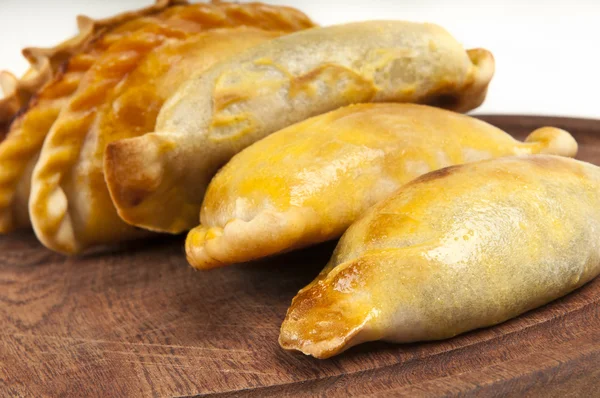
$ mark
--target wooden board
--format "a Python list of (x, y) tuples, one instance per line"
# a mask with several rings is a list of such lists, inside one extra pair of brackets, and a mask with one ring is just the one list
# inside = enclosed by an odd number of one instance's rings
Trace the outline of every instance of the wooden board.
[[(571, 396), (596, 395), (600, 376), (600, 278), (564, 298), (496, 327), (475, 331), (444, 342), (403, 345), (376, 343), (361, 345), (340, 356), (324, 361), (282, 351), (277, 344), (279, 327), (293, 295), (316, 275), (329, 258), (334, 242), (244, 266), (235, 266), (208, 272), (196, 272), (187, 266), (183, 251), (183, 237), (158, 238), (151, 241), (134, 243), (114, 251), (69, 258), (50, 252), (38, 244), (30, 232), (0, 238), (0, 396), (180, 396), (200, 394), (269, 396), (326, 394), (330, 396), (355, 394), (425, 396)], [(522, 138), (528, 132), (544, 124), (569, 129), (580, 143), (580, 158), (600, 164), (600, 122), (588, 120), (508, 116), (482, 117)]]

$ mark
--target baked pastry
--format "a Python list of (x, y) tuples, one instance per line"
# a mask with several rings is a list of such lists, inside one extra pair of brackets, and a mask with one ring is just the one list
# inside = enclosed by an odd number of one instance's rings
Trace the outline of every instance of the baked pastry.
[(219, 64), (197, 77), (189, 80), (165, 103), (158, 117), (155, 132), (135, 138), (117, 141), (108, 145), (105, 160), (105, 173), (111, 196), (120, 216), (130, 224), (151, 230), (176, 233), (190, 229), (195, 225), (205, 189), (214, 173), (235, 154), (252, 143), (278, 130), (305, 119), (352, 103), (363, 102), (411, 102), (432, 103), (460, 111), (472, 109), (482, 102), (493, 71), (493, 57), (485, 50), (466, 51), (446, 31), (435, 25), (393, 21), (373, 21), (312, 29), (275, 39)]
[[(77, 161), (88, 162), (79, 156), (88, 130), (94, 125), (98, 109), (114, 97), (113, 88), (150, 53), (164, 43), (183, 40), (211, 29), (223, 27), (252, 26), (275, 32), (288, 32), (313, 26), (311, 21), (302, 13), (291, 8), (270, 6), (258, 3), (245, 4), (223, 3), (183, 5), (177, 3), (154, 15), (136, 19), (119, 27), (121, 32), (126, 26), (130, 34), (118, 37), (111, 33), (110, 46), (103, 46), (90, 57), (88, 53), (85, 77), (80, 83), (83, 73), (76, 79), (68, 79), (70, 85), (75, 87), (69, 92), (62, 92), (61, 101), (41, 104), (41, 114), (30, 111), (24, 115), (30, 121), (28, 129), (11, 134), (14, 141), (6, 146), (4, 156), (0, 145), (0, 167), (8, 170), (4, 178), (0, 175), (0, 219), (5, 219), (0, 230), (7, 231), (15, 227), (28, 224), (27, 205), (30, 177), (26, 174), (36, 162), (36, 157), (48, 130), (52, 125), (54, 141), (47, 144), (49, 156), (41, 156), (40, 162), (48, 173), (43, 173), (40, 183), (49, 189), (38, 192), (51, 194), (53, 184), (60, 184), (63, 176), (70, 173), (70, 169)], [(48, 214), (55, 215), (54, 210), (66, 209), (60, 204), (47, 202), (49, 206), (54, 206)], [(249, 39), (247, 46), (236, 47), (237, 51), (249, 46), (253, 39)], [(57, 229), (58, 221), (46, 220)], [(49, 110), (53, 112), (54, 119), (47, 117)], [(212, 56), (207, 56), (204, 68)], [(42, 220), (40, 229), (44, 227), (46, 221)], [(264, 39), (274, 37), (266, 33)], [(176, 85), (170, 87), (170, 91), (177, 89)], [(116, 240), (120, 231), (114, 231)], [(88, 221), (80, 214), (82, 222)], [(17, 123), (14, 130), (21, 129)], [(51, 228), (42, 233), (51, 233)], [(16, 191), (24, 194), (15, 196)], [(186, 55), (181, 53), (178, 59)], [(61, 111), (61, 116), (54, 120)]]
[[(43, 142), (50, 128), (69, 99), (73, 95), (85, 73), (110, 46), (133, 32), (156, 22), (156, 15), (181, 1), (158, 0), (155, 5), (135, 12), (128, 12), (106, 19), (96, 20), (83, 16), (78, 17), (79, 34), (52, 49), (28, 48), (22, 50), (33, 66), (20, 81), (8, 72), (0, 72), (0, 85), (7, 85), (4, 89), (7, 96), (0, 101), (0, 124), (12, 122), (5, 140), (0, 143), (0, 233), (6, 233), (18, 228), (30, 227), (28, 208), (31, 174)], [(11, 119), (20, 108), (22, 113), (15, 120)]]
[[(77, 16), (78, 34), (54, 47), (50, 48), (31, 47), (23, 49), (23, 54), (30, 64), (28, 71), (19, 79), (8, 71), (0, 71), (0, 87), (5, 96), (0, 99), (0, 140), (9, 127), (12, 120), (19, 110), (27, 106), (29, 101), (43, 86), (57, 75), (65, 63), (73, 56), (81, 53), (92, 47), (92, 51), (96, 51), (104, 46), (108, 40), (106, 36), (115, 28), (131, 20), (157, 13), (173, 5), (185, 3), (185, 1), (173, 0), (157, 0), (155, 4), (139, 10), (122, 13), (109, 18), (95, 20), (86, 16)], [(111, 38), (115, 38), (114, 34)]]
[(205, 269), (254, 259), (339, 237), (353, 221), (372, 205), (390, 195), (403, 184), (425, 173), (451, 165), (509, 155), (545, 153), (574, 156), (577, 149), (576, 141), (565, 131), (549, 127), (535, 130), (523, 144), (501, 130), (475, 118), (429, 106), (410, 104), (361, 104), (342, 108), (288, 127), (265, 138), (242, 151), (217, 173), (208, 187), (200, 215), (201, 225), (190, 231), (186, 244), (187, 259), (196, 268)]
[(317, 278), (295, 297), (283, 323), (279, 341), (283, 348), (296, 350), (320, 358), (327, 358), (364, 341), (381, 340), (400, 343), (448, 338), (473, 329), (495, 325), (556, 299), (583, 285), (600, 273), (600, 212), (600, 169), (594, 165), (562, 157), (538, 155), (495, 159), (446, 168), (425, 175), (407, 184), (391, 197), (375, 206), (349, 228), (340, 241), (329, 263)]
[[(63, 131), (53, 130), (49, 136), (50, 143), (56, 146), (45, 145), (41, 155), (49, 154), (38, 162), (32, 181), (31, 210), (32, 222), (38, 238), (51, 249), (67, 253), (78, 252), (92, 245), (112, 243), (134, 238), (147, 233), (127, 224), (118, 217), (105, 184), (103, 169), (103, 158), (106, 145), (113, 140), (138, 136), (152, 130), (160, 107), (177, 86), (190, 75), (200, 72), (220, 59), (226, 58), (257, 44), (276, 37), (282, 33), (253, 28), (241, 27), (232, 29), (218, 29), (196, 34), (185, 40), (170, 40), (148, 54), (105, 100), (96, 106), (94, 121), (88, 126), (78, 150), (78, 157), (72, 165), (63, 164), (64, 159), (56, 156), (56, 148), (66, 152), (65, 145), (60, 141), (74, 132), (66, 123)], [(67, 207), (63, 214), (53, 213), (55, 206)], [(64, 196), (61, 200), (55, 198), (56, 192), (62, 192)], [(54, 185), (54, 178), (59, 174), (61, 183)], [(63, 167), (59, 173), (54, 169), (57, 163)]]

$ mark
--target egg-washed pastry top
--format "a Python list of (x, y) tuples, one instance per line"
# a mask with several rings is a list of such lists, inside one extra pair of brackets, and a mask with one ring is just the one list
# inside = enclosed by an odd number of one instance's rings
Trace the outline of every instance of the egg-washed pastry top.
[(81, 15), (77, 16), (78, 34), (53, 47), (48, 48), (30, 47), (23, 49), (22, 53), (31, 66), (22, 77), (18, 78), (8, 71), (0, 71), (0, 88), (4, 94), (0, 101), (0, 142), (8, 130), (11, 123), (16, 114), (23, 109), (45, 84), (58, 75), (63, 74), (62, 70), (72, 57), (86, 51), (90, 48), (97, 48), (98, 41), (105, 42), (115, 28), (129, 21), (161, 12), (167, 8), (180, 4), (185, 4), (186, 0), (157, 0), (155, 4), (138, 10), (124, 12), (108, 18), (96, 19)]
[(509, 155), (545, 153), (574, 156), (577, 150), (577, 143), (566, 131), (549, 127), (538, 129), (523, 142), (519, 142), (503, 131), (480, 120), (453, 112), (422, 105), (385, 103), (353, 105), (309, 119), (272, 134), (242, 151), (218, 172), (209, 185), (200, 214), (200, 226), (190, 231), (186, 244), (188, 260), (193, 266), (202, 269), (251, 260), (339, 237), (351, 223), (373, 204), (386, 198), (405, 183), (425, 173), (451, 165)]
[(493, 73), (493, 57), (485, 50), (466, 50), (440, 26), (399, 21), (368, 21), (306, 30), (278, 38), (248, 50), (213, 67), (183, 84), (161, 109), (154, 132), (143, 136), (114, 142), (108, 145), (105, 158), (105, 173), (111, 196), (120, 216), (128, 223), (151, 230), (176, 233), (195, 227), (206, 187), (217, 169), (243, 148), (276, 131), (307, 118), (353, 103), (366, 102), (413, 102), (437, 104), (459, 111), (466, 111), (478, 106), (484, 99), (486, 90)]

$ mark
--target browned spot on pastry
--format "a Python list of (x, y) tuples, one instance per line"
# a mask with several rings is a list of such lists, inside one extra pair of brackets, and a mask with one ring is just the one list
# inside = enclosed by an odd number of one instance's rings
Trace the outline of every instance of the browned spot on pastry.
[(214, 95), (213, 105), (216, 111), (220, 111), (224, 109), (228, 106), (232, 104), (246, 99), (246, 97), (237, 92), (219, 92)]
[(131, 207), (135, 207), (141, 204), (144, 200), (150, 193), (150, 192), (144, 189), (136, 188), (131, 187), (129, 190), (125, 190), (121, 193), (121, 197), (124, 203), (128, 203)]
[(363, 288), (362, 272), (368, 267), (361, 259), (347, 266), (332, 278), (320, 278), (304, 289), (294, 299), (282, 327), (279, 341), (282, 347), (289, 349), (295, 349), (319, 358), (326, 358), (336, 354), (346, 346), (348, 341), (354, 337), (361, 329), (370, 316), (369, 311), (373, 308), (366, 296), (361, 296), (367, 300), (353, 298), (352, 293), (356, 288)]
[(130, 207), (138, 206), (147, 197), (150, 192), (149, 187), (153, 185), (149, 179), (145, 178), (143, 170), (140, 170), (128, 161), (127, 150), (128, 147), (117, 143), (111, 143), (106, 147), (105, 158), (105, 167), (107, 171), (106, 179), (113, 179), (121, 182), (113, 185), (117, 188), (113, 192), (115, 199), (121, 206)]
[(339, 90), (346, 103), (366, 102), (371, 100), (374, 96), (376, 92), (375, 86), (361, 75), (350, 69), (340, 65), (330, 63), (318, 67), (301, 76), (295, 77), (290, 81), (290, 96), (294, 97), (301, 94), (312, 96), (319, 95), (319, 89), (332, 89)]
[[(325, 313), (329, 313), (329, 317), (335, 318), (341, 315), (333, 308), (343, 294), (349, 293), (362, 286), (361, 275), (370, 264), (363, 259), (359, 259), (348, 266), (328, 280), (327, 276), (321, 276), (310, 285), (299, 293), (294, 300), (288, 317), (294, 320), (300, 320), (308, 314), (317, 311)], [(345, 329), (342, 325), (337, 324), (338, 327)], [(329, 332), (335, 332), (333, 329)]]
[(439, 169), (421, 176), (412, 181), (408, 185), (417, 184), (430, 182), (439, 179), (444, 178), (457, 172), (463, 165), (455, 165)]
[(301, 87), (314, 81), (319, 75), (323, 73), (324, 69), (329, 65), (324, 65), (312, 70), (305, 74), (297, 77), (293, 80), (292, 84), (298, 85), (298, 87)]

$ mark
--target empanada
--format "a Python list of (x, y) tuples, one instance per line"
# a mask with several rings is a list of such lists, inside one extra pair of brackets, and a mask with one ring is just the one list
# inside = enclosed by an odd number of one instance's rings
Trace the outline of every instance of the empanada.
[(565, 131), (553, 128), (538, 129), (530, 135), (525, 143), (518, 142), (501, 130), (477, 119), (429, 106), (409, 104), (361, 104), (347, 107), (302, 122), (275, 133), (245, 149), (220, 170), (210, 183), (201, 210), (201, 225), (190, 232), (186, 244), (188, 260), (196, 268), (210, 268), (236, 262), (242, 262), (339, 237), (351, 223), (369, 207), (390, 195), (403, 184), (422, 174), (450, 165), (508, 155), (546, 153), (574, 156), (577, 149), (576, 141)]
[[(215, 43), (205, 50), (214, 52), (201, 57), (195, 52), (192, 57), (197, 64), (181, 62), (186, 56), (183, 46), (179, 54), (171, 53), (168, 61), (165, 54), (154, 59), (155, 65), (146, 65), (147, 72), (154, 67), (152, 76), (145, 82), (137, 80), (138, 100), (144, 100), (140, 93), (153, 94), (155, 98), (145, 97), (155, 107), (177, 88), (180, 81), (199, 70), (203, 70), (219, 58), (228, 56), (280, 34), (273, 34), (266, 31), (287, 32), (312, 26), (311, 22), (304, 14), (291, 8), (270, 6), (257, 3), (249, 4), (215, 3), (177, 6), (164, 11), (134, 32), (111, 45), (86, 73), (75, 94), (70, 97), (52, 127), (36, 166), (37, 173), (33, 175), (29, 213), (38, 238), (48, 247), (65, 252), (75, 252), (89, 244), (119, 241), (131, 237), (133, 229), (118, 220), (115, 226), (112, 204), (108, 214), (103, 214), (100, 207), (89, 211), (96, 197), (90, 197), (90, 192), (108, 200), (102, 174), (95, 171), (102, 168), (102, 153), (98, 154), (100, 161), (93, 158), (96, 144), (103, 151), (112, 134), (108, 132), (101, 137), (95, 133), (99, 123), (108, 124), (105, 120), (99, 120), (100, 110), (108, 111), (110, 107), (122, 106), (125, 100), (118, 102), (116, 97), (122, 94), (121, 90), (129, 90), (129, 102), (133, 101), (131, 85), (122, 80), (137, 69), (146, 56), (162, 45), (185, 40), (215, 27), (256, 26), (266, 30), (248, 31), (245, 38), (241, 33), (231, 40), (231, 49), (221, 48)], [(114, 138), (130, 137), (147, 132), (139, 130), (149, 124), (151, 129), (154, 125), (156, 112), (146, 108), (141, 114), (121, 109), (120, 113), (126, 112), (132, 130), (119, 132)], [(85, 210), (77, 209), (78, 203), (68, 203), (72, 199), (87, 202)], [(159, 84), (154, 81), (167, 72), (166, 80)], [(163, 91), (159, 93), (152, 92), (157, 83)], [(86, 231), (73, 231), (76, 223)]]
[(29, 70), (18, 80), (11, 72), (0, 71), (0, 87), (5, 95), (0, 100), (0, 142), (4, 131), (7, 131), (14, 116), (18, 111), (27, 105), (31, 97), (38, 93), (42, 86), (54, 78), (64, 66), (72, 56), (85, 52), (89, 54), (89, 50), (96, 51), (112, 39), (116, 39), (115, 35), (107, 37), (114, 28), (131, 20), (157, 13), (172, 5), (185, 3), (185, 1), (177, 0), (157, 0), (154, 5), (135, 11), (131, 11), (119, 14), (112, 17), (97, 20), (84, 16), (77, 16), (78, 34), (54, 47), (50, 48), (31, 47), (23, 49), (23, 54), (30, 64)]
[[(6, 118), (0, 115), (0, 121), (11, 121), (10, 109), (15, 107), (14, 112), (26, 104), (26, 110), (12, 122), (6, 140), (0, 142), (0, 233), (7, 233), (17, 228), (30, 227), (28, 207), (31, 173), (36, 162), (45, 137), (64, 106), (78, 87), (83, 75), (109, 47), (133, 32), (156, 23), (157, 19), (150, 16), (162, 12), (166, 7), (181, 3), (180, 1), (159, 0), (155, 5), (138, 11), (123, 13), (107, 19), (95, 20), (82, 16), (78, 17), (80, 34), (52, 49), (26, 48), (23, 52), (33, 65), (27, 74), (28, 78), (17, 81), (11, 74), (0, 75), (0, 81), (12, 86), (9, 90), (12, 93), (0, 102), (0, 114), (4, 109)], [(35, 93), (33, 98), (30, 102), (28, 97)], [(61, 72), (55, 74), (60, 65)]]
[(273, 132), (305, 119), (352, 103), (363, 102), (417, 102), (437, 104), (460, 111), (472, 109), (482, 102), (493, 71), (493, 57), (485, 50), (466, 51), (446, 31), (435, 25), (393, 21), (373, 21), (312, 29), (279, 38), (251, 49), (213, 67), (198, 77), (187, 81), (164, 105), (159, 115), (154, 133), (108, 144), (105, 160), (105, 173), (111, 196), (120, 216), (128, 223), (152, 230), (175, 233), (190, 229), (195, 225), (206, 186), (217, 169), (242, 149)]
[(600, 169), (594, 165), (562, 157), (537, 155), (502, 158), (450, 167), (427, 174), (407, 184), (392, 196), (372, 208), (345, 232), (328, 264), (318, 277), (295, 297), (283, 323), (279, 341), (283, 348), (296, 350), (320, 358), (327, 358), (364, 341), (381, 340), (400, 343), (448, 338), (473, 329), (495, 325), (564, 295), (588, 282), (600, 272)]

